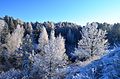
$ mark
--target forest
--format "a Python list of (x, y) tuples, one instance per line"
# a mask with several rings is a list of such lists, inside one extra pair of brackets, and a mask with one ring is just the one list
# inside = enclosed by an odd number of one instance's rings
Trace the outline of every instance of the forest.
[(119, 50), (120, 42), (120, 23), (111, 24), (105, 23), (100, 23), (96, 22), (88, 23), (87, 22), (85, 26), (78, 25), (74, 23), (66, 22), (61, 22), (55, 23), (50, 21), (41, 23), (39, 22), (25, 22), (19, 19), (14, 19), (13, 17), (9, 16), (5, 16), (0, 18), (0, 79), (119, 79), (120, 77), (120, 73), (119, 75), (120, 69), (120, 48)]

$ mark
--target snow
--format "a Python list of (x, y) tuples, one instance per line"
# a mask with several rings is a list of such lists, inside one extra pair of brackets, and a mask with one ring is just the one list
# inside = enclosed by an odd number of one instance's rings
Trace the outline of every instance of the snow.
[(66, 75), (66, 79), (120, 79), (120, 73), (119, 75), (120, 71), (120, 47), (119, 47), (115, 49), (105, 56), (98, 60), (96, 60), (87, 65), (88, 66), (82, 67), (74, 67), (73, 69), (73, 66), (69, 68), (69, 72), (67, 76)]

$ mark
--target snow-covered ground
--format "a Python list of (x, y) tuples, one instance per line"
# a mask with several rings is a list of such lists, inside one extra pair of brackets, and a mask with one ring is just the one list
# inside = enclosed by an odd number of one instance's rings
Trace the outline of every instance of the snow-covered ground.
[(108, 55), (104, 56), (100, 59), (96, 60), (92, 62), (86, 66), (84, 67), (78, 67), (80, 68), (76, 67), (72, 68), (74, 67), (69, 68), (69, 71), (67, 76), (66, 74), (66, 79), (120, 79), (120, 47), (119, 47), (117, 48), (116, 48), (112, 50), (110, 50), (110, 53)]

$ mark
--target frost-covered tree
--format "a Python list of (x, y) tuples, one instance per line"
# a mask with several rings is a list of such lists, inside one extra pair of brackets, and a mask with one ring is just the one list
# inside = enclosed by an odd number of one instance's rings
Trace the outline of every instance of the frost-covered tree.
[(14, 69), (10, 69), (10, 70), (6, 72), (2, 72), (0, 75), (0, 79), (21, 79), (22, 78), (21, 71), (19, 70)]
[(22, 63), (22, 67), (24, 78), (27, 79), (30, 77), (30, 61), (31, 63), (29, 56), (30, 58), (31, 53), (35, 50), (33, 50), (32, 39), (31, 41), (32, 37), (31, 39), (30, 35), (27, 34), (25, 38), (24, 37), (23, 42), (20, 48), (20, 51), (18, 51), (21, 55), (22, 53), (22, 58), (21, 56), (22, 60), (21, 59)]
[(17, 25), (17, 27), (12, 34), (9, 34), (7, 38), (8, 40), (7, 41), (6, 48), (7, 48), (9, 52), (13, 52), (18, 48), (20, 47), (20, 44), (22, 44), (22, 40), (24, 32), (23, 26), (22, 28), (20, 25)]
[(47, 27), (49, 27), (53, 29), (55, 28), (55, 26), (53, 22), (49, 22), (49, 21), (45, 24), (49, 26)]
[(106, 38), (105, 34), (106, 36), (106, 31), (102, 31), (101, 29), (97, 29), (98, 25), (95, 23), (90, 23), (92, 24), (88, 24), (82, 28), (81, 35), (82, 33), (82, 38), (78, 43), (78, 48), (75, 49), (75, 56), (76, 54), (79, 58), (79, 59), (83, 60), (81, 59), (86, 59), (90, 57), (95, 55), (99, 56), (104, 54), (105, 52), (106, 47), (107, 49), (107, 40), (104, 38)]
[[(6, 70), (11, 67), (10, 63), (8, 62), (8, 58), (9, 54), (5, 47), (4, 48), (5, 44), (4, 46), (5, 42), (6, 44), (8, 32), (8, 27), (7, 23), (3, 20), (0, 19), (0, 71), (5, 70)], [(6, 66), (7, 66), (7, 67), (6, 68)]]
[(32, 41), (33, 43), (32, 38), (31, 36), (27, 34), (25, 37), (24, 39), (23, 37), (23, 41), (21, 42), (23, 42), (21, 46), (22, 50), (28, 52), (28, 53), (32, 53), (32, 51), (34, 47), (33, 48), (33, 44)]
[(55, 69), (59, 67), (59, 66), (63, 66), (65, 63), (64, 59), (65, 55), (64, 51), (65, 52), (64, 40), (61, 36), (61, 34), (59, 37), (55, 38), (54, 35), (54, 31), (51, 32), (51, 37), (48, 44), (46, 45), (45, 45), (44, 49), (45, 53), (44, 57), (45, 55), (45, 62), (48, 62), (46, 63), (48, 67), (47, 70), (48, 68), (47, 72), (48, 72), (50, 77), (54, 75), (55, 73), (54, 74)]
[(39, 41), (39, 46), (40, 50), (42, 50), (43, 52), (44, 47), (48, 42), (48, 35), (45, 27), (43, 26), (41, 30), (41, 33), (40, 33), (38, 41)]
[(5, 25), (5, 21), (4, 20), (0, 20), (0, 31), (1, 33)]
[(24, 23), (25, 34), (31, 34), (33, 30), (31, 23), (27, 22), (28, 23)]
[(5, 24), (4, 29), (2, 31), (0, 37), (1, 35), (0, 40), (1, 38), (1, 43), (3, 44), (7, 43), (7, 39), (8, 41), (7, 37), (9, 36), (8, 26), (9, 25)]
[(52, 29), (50, 35), (50, 40), (53, 41), (55, 40), (55, 33), (54, 29)]
[(66, 61), (65, 57), (66, 59), (65, 48), (64, 41), (65, 41), (61, 35), (58, 35), (60, 36), (55, 38), (54, 34), (54, 30), (52, 30), (50, 37), (50, 39), (46, 45), (44, 47), (44, 52), (45, 52), (42, 56), (40, 55), (35, 55), (33, 58), (34, 64), (34, 68), (37, 70), (36, 68), (40, 68), (38, 69), (40, 74), (41, 74), (42, 77), (47, 78), (45, 77), (49, 78), (53, 78), (56, 74), (57, 68), (61, 67), (65, 67), (63, 66), (66, 65)]
[(26, 51), (24, 52), (23, 50), (22, 62), (22, 66), (23, 74), (26, 79), (28, 79), (30, 75), (30, 59), (29, 58), (30, 54)]
[(7, 39), (6, 38), (8, 34), (8, 27), (7, 23), (3, 20), (0, 20), (0, 44), (2, 44), (6, 43)]
[[(6, 43), (5, 43), (0, 46), (0, 50), (1, 54), (0, 52), (1, 60), (1, 62), (5, 62), (2, 64), (0, 64), (1, 66), (5, 66), (5, 68), (0, 68), (3, 69), (8, 69), (12, 67), (13, 67), (13, 63), (17, 64), (16, 63), (16, 57), (15, 60), (13, 56), (13, 59), (11, 55), (15, 55), (15, 52), (14, 51), (20, 47), (20, 44), (22, 44), (22, 40), (23, 34), (24, 32), (22, 27), (19, 26), (21, 25), (17, 25), (17, 27), (11, 35), (9, 32), (6, 38)], [(13, 61), (15, 62), (12, 62)]]

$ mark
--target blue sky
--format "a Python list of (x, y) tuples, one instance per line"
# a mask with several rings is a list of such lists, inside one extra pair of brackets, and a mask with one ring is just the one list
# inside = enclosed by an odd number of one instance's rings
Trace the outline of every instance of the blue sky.
[(79, 24), (84, 25), (88, 22), (102, 22), (113, 23), (120, 22), (120, 0), (0, 0), (0, 17), (2, 17), (6, 15), (13, 16), (15, 18), (19, 18), (23, 20), (24, 21), (29, 21), (27, 22), (34, 21), (32, 22), (39, 21), (37, 22), (51, 21), (55, 22), (66, 21), (75, 23)]

